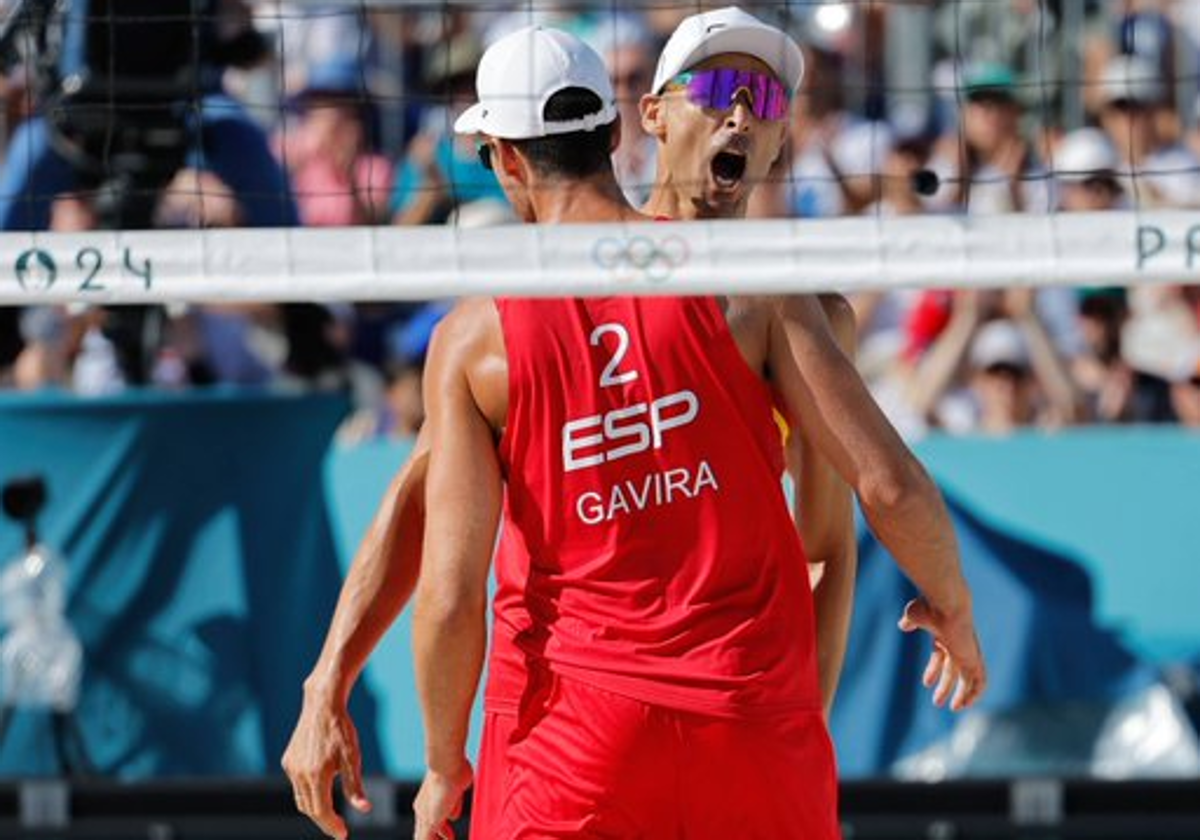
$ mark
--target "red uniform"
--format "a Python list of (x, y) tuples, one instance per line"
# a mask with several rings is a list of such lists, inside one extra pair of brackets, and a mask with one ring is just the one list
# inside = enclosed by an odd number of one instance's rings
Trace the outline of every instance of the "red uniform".
[(507, 486), (486, 704), (488, 719), (477, 797), (478, 838), (682, 836), (836, 838), (835, 768), (820, 709), (811, 600), (805, 557), (780, 486), (784, 457), (768, 388), (747, 366), (713, 298), (611, 298), (599, 300), (499, 300), (510, 378), (508, 419), (500, 450)]

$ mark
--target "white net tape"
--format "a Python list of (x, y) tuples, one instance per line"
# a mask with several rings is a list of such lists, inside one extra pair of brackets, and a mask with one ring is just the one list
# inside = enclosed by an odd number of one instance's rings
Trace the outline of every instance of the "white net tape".
[(951, 287), (1060, 284), (1082, 286), (1196, 282), (1200, 277), (1200, 214), (1182, 211), (983, 216), (939, 216), (565, 226), (509, 225), (482, 229), (418, 228), (246, 229), (199, 231), (100, 231), (75, 234), (0, 234), (0, 304), (87, 302), (102, 304), (196, 301), (416, 300), (465, 295), (591, 296), (616, 294), (767, 293), (868, 290), (902, 286)]

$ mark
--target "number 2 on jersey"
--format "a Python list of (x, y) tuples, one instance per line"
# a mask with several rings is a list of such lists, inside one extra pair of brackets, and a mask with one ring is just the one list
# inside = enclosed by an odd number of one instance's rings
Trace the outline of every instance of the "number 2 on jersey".
[(638, 377), (638, 372), (634, 370), (617, 373), (617, 369), (620, 365), (629, 349), (630, 339), (627, 329), (622, 325), (615, 323), (605, 323), (597, 326), (592, 332), (589, 340), (591, 345), (595, 347), (601, 346), (601, 337), (606, 333), (614, 333), (617, 338), (617, 346), (611, 358), (601, 374), (599, 381), (600, 387), (609, 387), (635, 381)]

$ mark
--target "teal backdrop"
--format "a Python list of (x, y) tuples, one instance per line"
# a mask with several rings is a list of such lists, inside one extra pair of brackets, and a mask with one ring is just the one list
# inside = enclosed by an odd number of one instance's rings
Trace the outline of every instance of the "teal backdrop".
[[(299, 706), (300, 681), (317, 650), (341, 580), (322, 472), (331, 435), (347, 409), (342, 398), (213, 392), (174, 394), (139, 393), (86, 401), (52, 394), (0, 396), (0, 480), (34, 472), (46, 476), (50, 499), (40, 523), (43, 541), (63, 554), (71, 571), (69, 615), (85, 648), (86, 667), (77, 720), (90, 762), (98, 772), (130, 778), (205, 775), (256, 775), (274, 771)], [(62, 771), (45, 713), (19, 712), (0, 745), (0, 772), (10, 775), (50, 774)], [(370, 764), (382, 764), (370, 693), (356, 695)], [(0, 522), (0, 558), (17, 557), (22, 545), (18, 527)]]
[[(410, 450), (405, 441), (344, 448), (330, 443), (347, 406), (339, 398), (215, 392), (172, 395), (141, 394), (87, 401), (52, 395), (0, 395), (0, 480), (35, 471), (47, 475), (52, 496), (41, 525), (45, 540), (65, 555), (71, 571), (70, 614), (87, 651), (87, 668), (77, 724), (96, 770), (125, 778), (273, 774), (298, 710), (301, 680), (317, 654), (345, 570), (389, 480)], [(1200, 504), (1200, 435), (1173, 428), (1134, 428), (1019, 435), (1003, 439), (929, 437), (916, 448), (945, 491), (964, 537), (964, 554), (987, 624), (985, 645), (1006, 670), (1006, 703), (1049, 690), (1035, 675), (1038, 633), (1053, 633), (1047, 644), (1112, 650), (1106, 664), (1053, 686), (1058, 695), (1093, 691), (1087, 680), (1134, 686), (1149, 667), (1200, 657)], [(368, 772), (415, 778), (421, 771), (420, 721), (412, 683), (408, 621), (403, 618), (375, 654), (352, 701)], [(845, 706), (883, 721), (914, 714), (893, 698), (894, 673), (878, 665), (884, 655), (907, 668), (914, 651), (879, 648), (902, 604), (897, 587), (867, 580), (851, 643), (851, 662), (869, 663), (873, 674), (848, 673)], [(53, 736), (42, 712), (19, 712), (0, 745), (0, 775), (57, 773)], [(928, 725), (904, 743), (860, 748), (833, 723), (843, 766), (859, 776), (883, 771), (883, 760), (931, 735)], [(1049, 610), (1028, 572), (1034, 566), (1050, 575), (1055, 608), (1072, 620), (1014, 631), (1015, 618)], [(18, 555), (21, 535), (11, 522), (0, 523), (0, 560)], [(866, 534), (862, 543), (869, 568), (882, 567)], [(1026, 598), (1027, 606), (1013, 610), (1012, 597)]]
[[(1016, 556), (1029, 545), (1084, 572), (1092, 591), (1078, 596), (1091, 626), (1055, 629), (1055, 638), (1040, 641), (1036, 653), (1016, 645), (1023, 625), (1016, 619), (996, 627), (988, 646), (989, 658), (1000, 660), (1009, 651), (1020, 663), (1003, 663), (1005, 670), (1020, 667), (1031, 673), (1046, 667), (1071, 674), (1059, 665), (1039, 665), (1029, 660), (1041, 654), (1054, 661), (1052, 646), (1075, 647), (1079, 658), (1100, 658), (1114, 644), (1129, 652), (1131, 662), (1110, 663), (1109, 670), (1082, 676), (1055, 690), (1091, 695), (1094, 679), (1104, 678), (1132, 688), (1142, 683), (1132, 673), (1138, 663), (1153, 666), (1197, 659), (1200, 646), (1200, 433), (1171, 427), (1076, 429), (1054, 434), (1028, 433), (1002, 438), (932, 436), (915, 444), (916, 451), (948, 496), (960, 533), (978, 523), (1012, 538), (999, 553)], [(333, 450), (327, 464), (332, 512), (343, 558), (351, 555), (391, 477), (411, 449), (408, 442), (396, 442)], [(378, 728), (388, 741), (389, 771), (403, 775), (420, 773), (421, 743), (409, 655), (409, 624), (404, 616), (368, 668), (367, 683), (388, 700), (378, 706)], [(873, 744), (862, 746), (868, 755), (855, 754), (866, 720), (887, 721), (896, 713), (886, 686), (864, 682), (865, 702), (843, 693), (841, 705), (857, 719), (833, 719), (841, 766), (857, 775), (871, 775), (884, 770)], [(851, 642), (851, 664), (843, 683), (852, 691), (858, 683), (852, 660), (870, 644), (866, 631), (856, 623)], [(1014, 609), (1008, 593), (989, 602), (989, 591), (980, 591), (983, 612), (1007, 617)], [(897, 613), (903, 602), (890, 590), (875, 624), (891, 627), (888, 610)], [(1026, 680), (1011, 674), (1008, 683), (1027, 687), (1009, 697), (1042, 699)], [(919, 690), (912, 709), (901, 715), (906, 721), (924, 713)], [(861, 554), (870, 557), (875, 544), (863, 528)], [(982, 563), (987, 549), (972, 544), (969, 559)], [(915, 747), (937, 735), (929, 726), (909, 746)], [(860, 615), (870, 615), (867, 603), (860, 604)], [(946, 719), (939, 716), (935, 724), (940, 733)], [(924, 657), (906, 665), (918, 670)], [(901, 650), (888, 655), (904, 661)], [(893, 733), (902, 725), (892, 720)]]
[(1000, 528), (1038, 544), (1074, 555), (1091, 575), (1098, 621), (1118, 631), (1134, 650), (1157, 662), (1194, 655), (1200, 645), (1200, 431), (1166, 427), (1074, 429), (1054, 434), (1023, 434), (1004, 439), (938, 436), (920, 442), (915, 449), (944, 490)]

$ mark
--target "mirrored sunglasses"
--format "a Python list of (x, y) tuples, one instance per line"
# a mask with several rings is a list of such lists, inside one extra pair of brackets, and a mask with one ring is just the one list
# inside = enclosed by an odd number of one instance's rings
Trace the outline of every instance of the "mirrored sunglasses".
[(493, 171), (492, 154), (492, 149), (490, 145), (481, 141), (476, 144), (476, 150), (479, 161), (483, 168), (489, 171)]
[(791, 95), (783, 83), (770, 74), (751, 71), (722, 68), (709, 70), (686, 72), (675, 77), (671, 83), (682, 86), (689, 100), (699, 107), (724, 111), (732, 108), (740, 91), (745, 90), (748, 94), (751, 111), (759, 120), (778, 121), (787, 118)]

